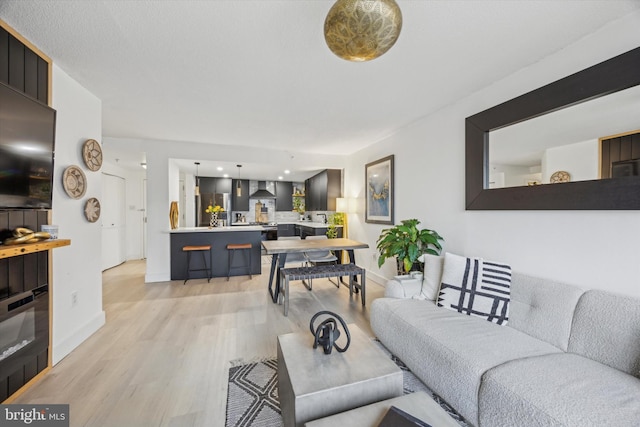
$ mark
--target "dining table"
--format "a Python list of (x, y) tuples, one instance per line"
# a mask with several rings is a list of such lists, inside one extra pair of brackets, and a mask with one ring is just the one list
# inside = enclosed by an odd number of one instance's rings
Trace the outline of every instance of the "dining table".
[[(335, 253), (339, 263), (342, 263), (342, 251), (347, 251), (350, 263), (355, 265), (355, 258), (354, 249), (360, 249), (369, 248), (369, 244), (346, 238), (336, 238), (334, 239), (267, 240), (261, 242), (266, 255), (272, 255), (268, 289), (273, 302), (277, 304), (280, 291), (280, 269), (284, 267), (286, 262), (287, 254), (329, 250)], [(345, 284), (341, 277), (341, 282)]]

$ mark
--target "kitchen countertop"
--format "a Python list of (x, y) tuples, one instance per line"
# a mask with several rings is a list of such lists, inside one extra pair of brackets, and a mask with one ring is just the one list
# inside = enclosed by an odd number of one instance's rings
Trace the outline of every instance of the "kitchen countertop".
[[(247, 231), (263, 231), (265, 226), (261, 225), (254, 225), (234, 223), (232, 226), (212, 227), (214, 228), (204, 227), (183, 227), (171, 230), (170, 233), (182, 233), (205, 232), (224, 232)], [(284, 221), (277, 224), (297, 224), (312, 228), (326, 228), (330, 225), (320, 222), (304, 221)], [(336, 227), (342, 227), (342, 225), (336, 225)]]
[(262, 225), (246, 225), (248, 226), (237, 227), (231, 226), (215, 227), (211, 228), (207, 227), (184, 227), (171, 230), (170, 229), (170, 233), (183, 233), (206, 232), (225, 232), (248, 231), (261, 231), (264, 229)]

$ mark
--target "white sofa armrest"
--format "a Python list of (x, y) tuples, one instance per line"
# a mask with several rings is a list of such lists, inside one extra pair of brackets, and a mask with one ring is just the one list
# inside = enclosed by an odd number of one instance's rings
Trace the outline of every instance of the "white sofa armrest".
[(400, 281), (396, 280), (392, 280), (388, 281), (385, 287), (384, 297), (405, 299), (420, 295), (422, 286), (421, 280), (415, 279), (405, 280)]

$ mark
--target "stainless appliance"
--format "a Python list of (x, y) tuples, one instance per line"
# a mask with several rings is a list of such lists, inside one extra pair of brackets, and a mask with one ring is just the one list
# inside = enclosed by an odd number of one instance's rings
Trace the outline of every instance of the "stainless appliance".
[(278, 238), (277, 229), (278, 231), (277, 223), (271, 222), (254, 222), (249, 225), (262, 225), (261, 240), (277, 240)]
[(205, 211), (209, 205), (213, 206), (217, 205), (222, 207), (225, 210), (218, 215), (219, 220), (223, 220), (223, 225), (229, 225), (230, 214), (231, 210), (231, 198), (229, 193), (201, 193), (200, 197), (196, 197), (196, 213), (197, 217), (196, 220), (197, 226), (209, 226), (210, 214), (206, 213)]

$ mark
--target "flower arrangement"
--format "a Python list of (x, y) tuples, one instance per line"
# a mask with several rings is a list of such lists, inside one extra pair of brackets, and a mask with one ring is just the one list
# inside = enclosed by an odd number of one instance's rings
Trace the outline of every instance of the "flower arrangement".
[(206, 208), (205, 212), (210, 214), (224, 212), (224, 210), (221, 206), (217, 205), (214, 206), (210, 205)]
[(222, 212), (224, 212), (224, 210), (221, 206), (217, 205), (213, 206), (212, 205), (208, 205), (208, 206), (205, 210), (205, 212), (210, 214), (211, 215), (210, 219), (210, 223), (209, 227), (216, 227), (219, 225), (218, 218), (218, 214)]

